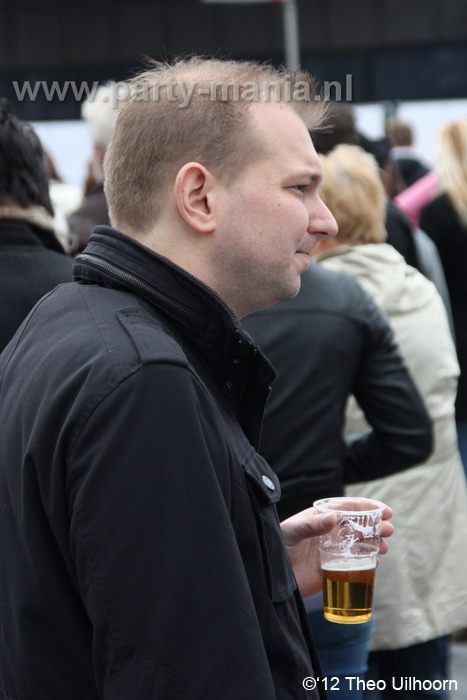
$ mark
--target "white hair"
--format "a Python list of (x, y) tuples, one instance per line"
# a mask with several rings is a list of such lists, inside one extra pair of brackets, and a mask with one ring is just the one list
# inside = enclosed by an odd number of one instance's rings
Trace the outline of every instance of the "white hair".
[(106, 148), (109, 144), (115, 127), (118, 110), (124, 100), (120, 96), (121, 92), (120, 87), (125, 87), (125, 83), (112, 82), (99, 86), (92, 96), (91, 96), (82, 104), (81, 111), (81, 115), (88, 123), (91, 139), (94, 145), (100, 145)]

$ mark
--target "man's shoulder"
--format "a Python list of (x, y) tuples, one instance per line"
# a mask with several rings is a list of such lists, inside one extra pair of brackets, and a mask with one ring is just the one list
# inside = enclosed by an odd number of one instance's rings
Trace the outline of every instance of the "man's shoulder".
[[(176, 336), (169, 323), (156, 309), (137, 295), (130, 292), (93, 286), (85, 286), (77, 285), (82, 300), (86, 305), (92, 319), (89, 330), (96, 339), (100, 338), (107, 350), (111, 349), (113, 353), (123, 361), (126, 358), (131, 361), (142, 365), (151, 363), (164, 362), (187, 365), (188, 363), (183, 347), (183, 341)], [(96, 329), (99, 333), (95, 334)]]
[(162, 316), (135, 294), (99, 286), (71, 283), (57, 288), (38, 303), (0, 357), (0, 422), (9, 429), (8, 435), (38, 435), (37, 441), (47, 447), (63, 438), (63, 447), (68, 455), (81, 432), (102, 404), (108, 413), (109, 421), (123, 399), (153, 393), (155, 405), (159, 397), (172, 392), (180, 394), (180, 386), (204, 396), (204, 390), (198, 376), (188, 361), (183, 348), (183, 341), (178, 339)]
[(119, 381), (146, 364), (157, 363), (188, 364), (181, 342), (176, 339), (163, 319), (136, 295), (128, 292), (92, 285), (82, 285), (72, 283), (62, 285), (41, 300), (29, 316), (13, 340), (9, 353), (22, 362), (33, 352), (36, 358), (40, 357), (44, 370), (50, 369), (58, 373), (60, 369), (78, 372), (85, 367), (95, 375), (105, 373)]

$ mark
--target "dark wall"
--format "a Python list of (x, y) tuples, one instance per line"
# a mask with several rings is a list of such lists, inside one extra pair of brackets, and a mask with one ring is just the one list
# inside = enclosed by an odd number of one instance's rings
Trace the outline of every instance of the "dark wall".
[[(215, 53), (241, 58), (271, 59), (279, 64), (283, 59), (281, 5), (205, 5), (196, 0), (43, 0), (0, 0), (0, 92), (17, 101), (12, 81), (22, 86), (25, 81), (74, 82), (126, 78), (140, 65), (142, 54), (163, 59), (182, 52)], [(467, 2), (463, 0), (299, 0), (302, 63), (322, 81), (345, 80), (345, 74), (352, 74), (353, 98), (358, 101), (452, 97), (467, 96), (467, 71), (463, 70), (467, 56)], [(79, 115), (79, 101), (71, 93), (62, 99), (47, 99), (41, 91), (34, 100), (25, 99), (17, 108), (22, 116), (30, 119), (75, 117)]]

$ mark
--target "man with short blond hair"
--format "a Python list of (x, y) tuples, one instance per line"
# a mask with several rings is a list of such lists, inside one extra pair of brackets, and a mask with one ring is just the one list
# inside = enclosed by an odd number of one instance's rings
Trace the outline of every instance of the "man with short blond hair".
[(278, 103), (294, 112), (312, 130), (319, 127), (327, 110), (326, 104), (316, 97), (314, 81), (309, 74), (279, 71), (270, 66), (248, 62), (209, 60), (194, 57), (171, 65), (154, 62), (152, 67), (128, 83), (131, 98), (124, 103), (118, 117), (119, 127), (106, 154), (105, 187), (112, 224), (124, 226), (137, 237), (149, 231), (161, 210), (165, 195), (179, 169), (189, 161), (208, 163), (213, 174), (225, 184), (240, 177), (247, 165), (260, 157), (264, 148), (253, 127), (252, 109), (260, 104)]
[[(3, 646), (0, 655), (0, 689), (7, 698), (85, 700), (182, 700), (287, 700), (325, 696), (319, 681), (315, 690), (308, 679), (320, 675), (315, 649), (308, 632), (300, 596), (319, 589), (316, 535), (332, 528), (335, 516), (320, 517), (307, 509), (279, 526), (275, 506), (281, 494), (278, 479), (257, 451), (262, 415), (275, 371), (240, 326), (239, 317), (297, 293), (316, 241), (336, 234), (336, 222), (317, 194), (322, 171), (301, 114), (305, 106), (286, 99), (219, 102), (202, 92), (208, 82), (264, 74), (256, 65), (193, 59), (146, 73), (120, 115), (106, 161), (106, 189), (114, 228), (98, 226), (75, 266), (75, 283), (63, 286), (40, 302), (0, 360), (1, 474), (0, 568)], [(144, 87), (168, 82), (170, 69), (180, 88), (145, 101)], [(311, 115), (320, 111), (311, 95), (307, 105)], [(272, 72), (285, 85), (285, 73)]]

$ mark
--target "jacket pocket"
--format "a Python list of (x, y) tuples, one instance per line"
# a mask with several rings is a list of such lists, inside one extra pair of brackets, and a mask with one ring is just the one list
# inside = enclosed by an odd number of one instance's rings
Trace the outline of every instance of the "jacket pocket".
[(112, 676), (105, 682), (103, 700), (152, 700), (156, 698), (160, 700), (184, 700), (186, 696), (181, 684), (180, 678), (175, 674), (150, 660), (146, 660), (139, 663), (133, 664)]
[(262, 457), (253, 450), (244, 459), (242, 466), (248, 490), (255, 514), (262, 552), (265, 571), (271, 598), (274, 602), (281, 602), (291, 597), (297, 586), (284, 543), (275, 504), (280, 500), (281, 492), (279, 480), (267, 463)]

